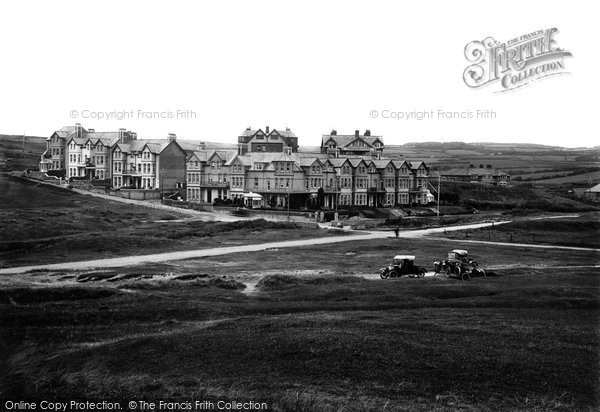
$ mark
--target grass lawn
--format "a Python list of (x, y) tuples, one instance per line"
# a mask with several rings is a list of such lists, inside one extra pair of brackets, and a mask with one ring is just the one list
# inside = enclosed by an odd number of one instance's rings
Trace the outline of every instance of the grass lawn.
[(9, 267), (33, 264), (43, 264), (131, 255), (236, 245), (336, 235), (336, 233), (298, 227), (292, 224), (260, 221), (248, 222), (206, 222), (190, 219), (178, 213), (104, 200), (13, 177), (0, 176), (0, 190), (4, 195), (0, 199), (0, 267)]
[(578, 217), (559, 219), (514, 221), (509, 223), (491, 227), (465, 231), (448, 232), (443, 236), (454, 239), (470, 239), (500, 242), (531, 243), (566, 246), (600, 248), (600, 214), (592, 212)]
[[(599, 407), (598, 338), (600, 282), (597, 253), (539, 250), (485, 245), (467, 246), (483, 267), (493, 267), (492, 276), (464, 282), (443, 277), (376, 279), (376, 270), (397, 252), (415, 253), (419, 264), (426, 265), (460, 243), (429, 240), (379, 239), (365, 245), (354, 242), (318, 247), (275, 250), (115, 270), (122, 280), (107, 277), (79, 284), (73, 276), (85, 279), (84, 273), (14, 275), (0, 286), (0, 398), (39, 399), (48, 397), (135, 399), (264, 399), (276, 410), (357, 410), (595, 410)], [(249, 292), (242, 283), (254, 275), (254, 289)]]

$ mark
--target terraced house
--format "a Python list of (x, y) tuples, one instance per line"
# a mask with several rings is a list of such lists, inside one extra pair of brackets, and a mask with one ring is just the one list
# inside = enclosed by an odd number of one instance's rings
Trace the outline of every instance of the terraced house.
[(54, 132), (47, 140), (47, 150), (41, 157), (40, 172), (58, 172), (68, 179), (103, 181), (109, 186), (117, 189), (123, 187), (146, 190), (159, 189), (166, 191), (178, 191), (184, 188), (186, 183), (186, 161), (188, 153), (176, 142), (176, 135), (170, 133), (166, 139), (150, 139), (138, 140), (137, 133), (121, 129), (115, 132), (96, 132), (92, 129), (85, 129), (79, 123), (74, 126), (68, 126)]
[(192, 152), (188, 159), (188, 200), (209, 203), (217, 199), (234, 199), (239, 202), (260, 197), (265, 205), (286, 207), (289, 203), (292, 208), (318, 206), (331, 209), (347, 206), (375, 206), (418, 203), (425, 204), (428, 200), (428, 166), (423, 162), (414, 162), (385, 158), (382, 136), (372, 136), (368, 129), (363, 135), (356, 131), (351, 135), (338, 135), (335, 130), (322, 137), (320, 153), (306, 153), (298, 150), (297, 137), (288, 127), (283, 132), (267, 127), (263, 130), (247, 128), (238, 138), (238, 151), (209, 150)]
[(208, 150), (201, 146), (177, 141), (176, 134), (169, 134), (167, 139), (138, 139), (136, 133), (122, 129), (116, 132), (95, 132), (78, 124), (57, 131), (47, 139), (47, 150), (40, 160), (40, 171), (63, 170), (67, 178), (103, 181), (114, 189), (125, 188), (132, 190), (160, 190), (162, 194), (176, 194), (180, 199), (203, 203), (211, 203), (218, 199), (230, 199), (247, 205), (250, 198), (253, 204), (298, 208), (305, 207), (321, 207), (333, 209), (350, 206), (374, 207), (400, 204), (427, 203), (430, 194), (427, 189), (429, 170), (425, 163), (384, 157), (384, 145), (382, 136), (372, 136), (369, 129), (362, 134), (357, 130), (352, 134), (340, 135), (334, 130), (322, 136), (320, 152), (311, 153), (299, 151), (298, 138), (290, 129), (246, 129), (238, 137), (238, 150)]

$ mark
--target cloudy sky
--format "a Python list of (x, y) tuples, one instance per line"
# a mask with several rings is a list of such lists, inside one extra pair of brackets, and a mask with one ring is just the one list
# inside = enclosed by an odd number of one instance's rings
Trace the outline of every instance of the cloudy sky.
[[(240, 131), (248, 127), (292, 128), (304, 145), (318, 145), (322, 134), (334, 128), (340, 133), (369, 129), (383, 136), (388, 145), (417, 141), (502, 141), (574, 146), (597, 146), (596, 117), (599, 63), (593, 6), (553, 1), (500, 1), (483, 7), (481, 2), (303, 1), (224, 1), (220, 2), (166, 1), (39, 2), (21, 1), (0, 4), (0, 133), (45, 135), (62, 126), (79, 122), (98, 131), (128, 128), (144, 138), (164, 137), (171, 131), (182, 137), (234, 143)], [(471, 90), (463, 81), (463, 71), (468, 65), (463, 52), (468, 42), (490, 36), (502, 42), (550, 26), (558, 28), (557, 45), (574, 53), (565, 63), (568, 74), (549, 77), (513, 92), (497, 93), (489, 87)], [(475, 112), (493, 110), (496, 118), (439, 118), (439, 112)], [(421, 120), (391, 119), (391, 112), (433, 111), (435, 116)]]

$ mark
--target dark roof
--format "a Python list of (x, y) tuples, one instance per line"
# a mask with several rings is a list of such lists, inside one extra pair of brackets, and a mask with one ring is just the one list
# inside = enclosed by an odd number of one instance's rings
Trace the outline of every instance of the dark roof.
[[(375, 142), (378, 140), (383, 143), (381, 136), (370, 136), (358, 135), (360, 136), (352, 135), (322, 135), (322, 145), (325, 145), (330, 139), (334, 141), (338, 147), (344, 148), (354, 141), (358, 139), (362, 140), (370, 146), (367, 147), (374, 147)], [(361, 150), (361, 147), (353, 147), (352, 150)]]

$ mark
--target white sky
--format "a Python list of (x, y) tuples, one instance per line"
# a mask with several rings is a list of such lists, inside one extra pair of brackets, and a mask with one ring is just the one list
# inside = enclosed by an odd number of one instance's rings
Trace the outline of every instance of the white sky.
[[(598, 14), (591, 2), (537, 1), (466, 2), (432, 1), (415, 2), (233, 1), (210, 2), (184, 1), (109, 1), (81, 2), (17, 1), (0, 3), (0, 133), (48, 135), (57, 128), (77, 122), (100, 131), (124, 128), (137, 131), (140, 138), (163, 137), (173, 131), (180, 137), (232, 143), (246, 126), (280, 128), (288, 126), (299, 136), (301, 145), (319, 145), (321, 136), (333, 127), (340, 133), (351, 133), (357, 129), (383, 135), (386, 144), (400, 144), (412, 141), (502, 141), (574, 146), (598, 146), (596, 120), (599, 57), (595, 27)], [(472, 90), (463, 83), (462, 74), (467, 64), (462, 51), (469, 41), (491, 36), (501, 41), (548, 27), (558, 27), (557, 44), (575, 55), (565, 62), (570, 75), (554, 76), (512, 93), (493, 93), (491, 89)], [(395, 120), (369, 117), (370, 111), (440, 110), (453, 111), (492, 109), (498, 118), (490, 120)], [(80, 118), (82, 111), (140, 110), (149, 111), (194, 110), (197, 119), (153, 119), (95, 120)], [(79, 113), (75, 120), (69, 115), (73, 109)]]

